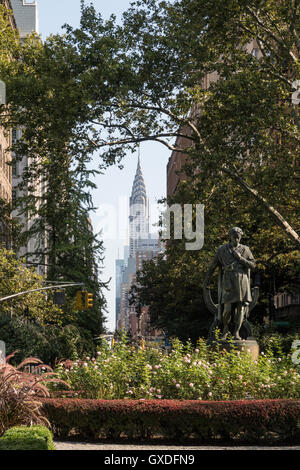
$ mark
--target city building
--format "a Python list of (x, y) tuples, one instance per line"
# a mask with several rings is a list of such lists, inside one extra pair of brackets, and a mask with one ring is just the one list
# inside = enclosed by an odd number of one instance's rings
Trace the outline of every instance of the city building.
[(300, 288), (293, 293), (287, 292), (277, 293), (274, 297), (274, 304), (275, 310), (274, 321), (278, 323), (286, 322), (289, 324), (300, 327)]
[(21, 39), (21, 40), (33, 32), (38, 32), (38, 8), (36, 0), (10, 0), (14, 15)]
[[(19, 34), (22, 42), (30, 33), (38, 33), (38, 8), (37, 1), (29, 0), (10, 0)], [(19, 249), (17, 255), (20, 257), (25, 257), (28, 263), (35, 266), (36, 270), (41, 274), (46, 274), (46, 269), (45, 267), (46, 263), (44, 259), (44, 264), (40, 264), (40, 257), (36, 257), (34, 254), (38, 249), (45, 248), (46, 242), (46, 236), (31, 236), (26, 245)], [(22, 175), (26, 167), (30, 165), (30, 160), (27, 156), (23, 156), (21, 160), (14, 159), (12, 154), (13, 161), (12, 170), (12, 197), (13, 201), (20, 197), (26, 196), (27, 192), (26, 188), (21, 190), (19, 189), (19, 185), (22, 180)], [(17, 218), (23, 227), (24, 232), (30, 230), (35, 220), (33, 216), (27, 213), (20, 214), (18, 210), (13, 210), (13, 217)], [(45, 184), (41, 181), (35, 181), (34, 194), (38, 202), (45, 189)], [(22, 137), (22, 128), (12, 129), (12, 139), (13, 143)]]
[[(11, 130), (6, 129), (0, 125), (0, 202), (5, 205), (11, 204), (12, 198), (12, 171), (11, 167), (12, 155), (10, 149), (12, 141), (12, 134)], [(6, 217), (3, 216), (0, 222), (0, 244), (5, 247), (10, 249), (11, 245), (9, 223)], [(6, 87), (4, 82), (1, 82), (1, 100), (0, 105), (6, 105)], [(8, 10), (12, 11), (12, 5), (10, 0), (0, 0), (0, 5), (4, 6)], [(8, 16), (13, 29), (17, 28), (14, 16), (12, 14)]]
[(149, 201), (147, 194), (141, 166), (140, 158), (138, 158), (137, 168), (132, 187), (131, 195), (129, 199), (129, 246), (124, 248), (124, 259), (116, 259), (116, 328), (119, 330), (125, 330), (131, 334), (133, 338), (144, 337), (150, 337), (156, 334), (150, 323), (149, 308), (140, 304), (137, 298), (133, 298), (130, 293), (131, 289), (136, 283), (136, 272), (142, 269), (143, 262), (155, 258), (162, 249), (158, 236), (149, 232)]
[(149, 200), (147, 197), (145, 184), (140, 163), (140, 157), (138, 157), (138, 163), (130, 197), (129, 210), (129, 254), (131, 258), (135, 257), (135, 253), (140, 248), (141, 240), (149, 238)]

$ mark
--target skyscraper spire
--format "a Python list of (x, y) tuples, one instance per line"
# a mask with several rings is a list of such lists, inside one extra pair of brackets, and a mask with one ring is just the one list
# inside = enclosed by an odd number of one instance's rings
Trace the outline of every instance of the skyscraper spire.
[(139, 244), (139, 239), (148, 238), (149, 234), (149, 207), (145, 184), (141, 167), (140, 156), (138, 153), (138, 159), (136, 172), (133, 183), (130, 200), (129, 232), (130, 241), (130, 256), (134, 257)]
[(136, 172), (133, 184), (132, 189), (130, 200), (130, 205), (137, 204), (142, 204), (146, 202), (146, 188), (144, 180), (140, 162), (140, 158), (138, 155), (138, 160)]

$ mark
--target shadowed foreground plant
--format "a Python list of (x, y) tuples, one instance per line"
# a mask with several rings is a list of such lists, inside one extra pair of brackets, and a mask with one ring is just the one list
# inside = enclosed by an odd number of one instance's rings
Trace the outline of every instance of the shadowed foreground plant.
[[(41, 414), (41, 406), (40, 397), (48, 397), (49, 393), (47, 387), (47, 383), (52, 382), (58, 382), (63, 383), (68, 386), (66, 383), (59, 379), (50, 367), (44, 364), (38, 358), (28, 358), (20, 363), (17, 367), (13, 367), (8, 361), (16, 354), (14, 353), (6, 358), (6, 364), (0, 365), (0, 437), (8, 429), (14, 426), (25, 425), (30, 426), (36, 424), (49, 425), (48, 420)], [(30, 365), (35, 365), (32, 373), (26, 372), (21, 369)]]

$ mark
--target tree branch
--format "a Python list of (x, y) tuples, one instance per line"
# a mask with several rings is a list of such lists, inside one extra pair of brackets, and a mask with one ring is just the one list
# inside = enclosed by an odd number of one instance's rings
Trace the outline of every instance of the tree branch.
[(190, 137), (182, 134), (160, 134), (162, 135), (147, 136), (130, 138), (126, 139), (121, 139), (113, 141), (107, 142), (109, 141), (103, 141), (103, 143), (97, 143), (88, 137), (88, 141), (97, 148), (102, 148), (106, 146), (113, 146), (129, 144), (138, 143), (146, 141), (155, 141), (160, 143), (166, 146), (170, 150), (175, 152), (179, 152), (186, 153), (186, 149), (179, 148), (174, 146), (170, 144), (166, 141), (160, 137), (171, 137), (180, 136), (191, 139)]
[(255, 189), (250, 187), (247, 182), (236, 173), (236, 171), (230, 169), (224, 165), (222, 167), (222, 171), (239, 184), (242, 188), (262, 205), (273, 219), (280, 227), (284, 229), (289, 238), (300, 248), (300, 237), (295, 231), (275, 208), (262, 196)]

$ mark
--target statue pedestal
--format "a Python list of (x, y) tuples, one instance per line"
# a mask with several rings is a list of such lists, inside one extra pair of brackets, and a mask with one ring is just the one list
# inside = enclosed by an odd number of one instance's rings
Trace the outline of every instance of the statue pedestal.
[(5, 344), (4, 342), (0, 340), (0, 365), (3, 364), (5, 364), (6, 360), (6, 351)]
[(259, 346), (257, 342), (254, 338), (249, 337), (247, 340), (235, 340), (228, 342), (230, 341), (224, 340), (218, 340), (218, 343), (221, 347), (221, 349), (225, 349), (227, 351), (234, 349), (241, 351), (247, 351), (252, 356), (253, 360), (257, 360), (259, 355)]

